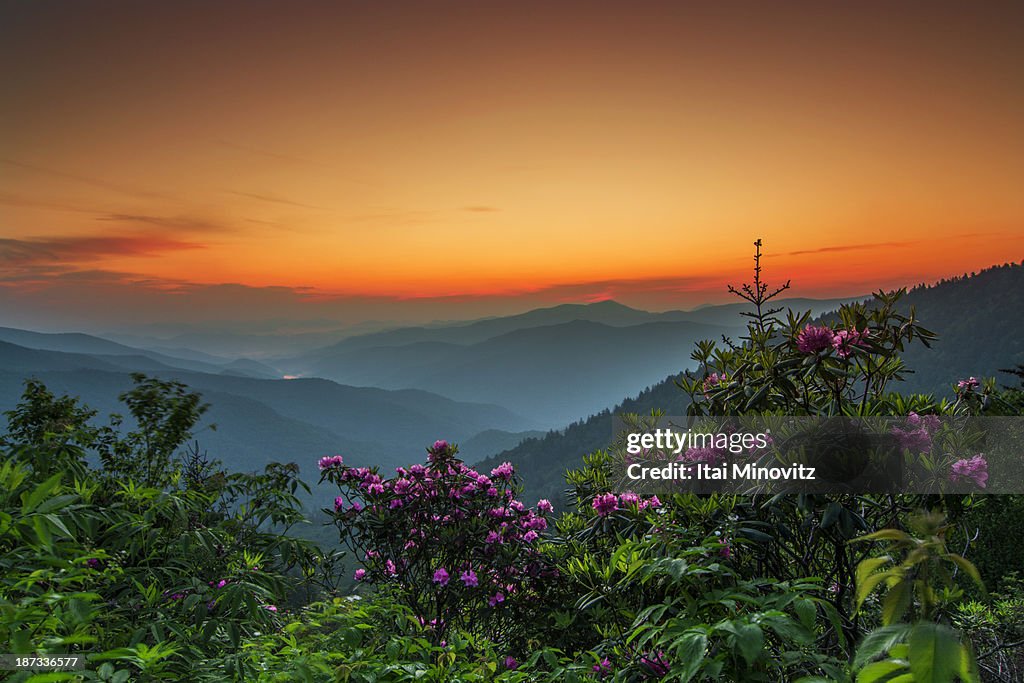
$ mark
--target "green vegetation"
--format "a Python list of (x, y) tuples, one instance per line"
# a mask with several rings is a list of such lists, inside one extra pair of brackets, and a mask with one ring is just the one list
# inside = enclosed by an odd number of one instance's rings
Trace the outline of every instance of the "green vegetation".
[[(322, 512), (338, 544), (328, 550), (299, 539), (295, 529), (306, 521), (297, 466), (272, 463), (258, 474), (229, 473), (207, 459), (191, 439), (207, 408), (200, 396), (182, 383), (137, 375), (121, 397), (129, 415), (98, 426), (93, 411), (31, 379), (8, 421), (0, 478), (0, 648), (11, 653), (80, 653), (89, 660), (86, 672), (15, 673), (10, 680), (375, 681), (744, 681), (826, 683), (1017, 681), (1024, 679), (1023, 498), (980, 495), (990, 475), (985, 459), (955, 462), (956, 470), (978, 493), (963, 495), (642, 496), (610, 489), (610, 476), (623, 447), (594, 448), (567, 475), (569, 491), (561, 510), (545, 500), (527, 506), (513, 465), (502, 463), (478, 471), (459, 460), (457, 446), (437, 440), (424, 459), (392, 470), (347, 464), (340, 455), (320, 459), (321, 480), (339, 488), (334, 505)], [(946, 380), (957, 388), (946, 398), (896, 392), (906, 375), (903, 355), (936, 339), (897, 293), (879, 293), (872, 304), (849, 304), (825, 322), (770, 306), (778, 292), (765, 286), (755, 259), (755, 281), (737, 292), (754, 305), (741, 340), (699, 343), (692, 355), (699, 368), (680, 379), (673, 395), (693, 415), (905, 416), (923, 426), (931, 416), (1020, 415), (1024, 390), (955, 376)]]

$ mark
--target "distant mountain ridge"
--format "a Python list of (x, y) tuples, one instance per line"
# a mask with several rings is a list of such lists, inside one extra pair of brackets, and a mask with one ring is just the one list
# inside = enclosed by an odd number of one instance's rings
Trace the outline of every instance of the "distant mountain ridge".
[[(302, 354), (299, 358), (310, 359), (323, 358), (335, 352), (375, 347), (393, 347), (422, 342), (443, 342), (462, 345), (469, 345), (522, 329), (557, 325), (577, 321), (591, 321), (614, 327), (632, 326), (653, 322), (688, 322), (710, 324), (722, 324), (734, 318), (734, 314), (743, 304), (708, 305), (690, 311), (678, 310), (659, 312), (651, 312), (630, 307), (612, 300), (585, 304), (563, 304), (551, 307), (535, 309), (515, 315), (425, 326), (411, 326), (352, 336), (331, 345)], [(836, 309), (841, 303), (866, 297), (851, 297), (838, 299), (790, 299), (791, 305), (807, 307), (820, 312)]]
[(96, 336), (77, 332), (45, 333), (4, 327), (0, 327), (0, 341), (35, 350), (85, 354), (108, 357), (146, 358), (157, 363), (161, 366), (184, 369), (200, 372), (241, 374), (246, 376), (270, 378), (279, 376), (276, 370), (258, 362), (241, 359), (233, 361), (212, 362), (195, 358), (181, 357), (130, 346)]
[[(505, 317), (441, 326), (406, 328), (353, 337), (326, 348), (289, 359), (278, 359), (274, 362), (291, 375), (327, 377), (346, 384), (392, 388), (419, 387), (463, 401), (499, 403), (550, 428), (609, 407), (623, 397), (689, 366), (692, 346), (699, 339), (734, 334), (742, 324), (735, 305), (708, 307), (695, 312), (672, 311), (656, 314), (607, 301), (591, 304), (568, 304)], [(835, 300), (796, 300), (820, 311), (831, 310), (847, 299)]]

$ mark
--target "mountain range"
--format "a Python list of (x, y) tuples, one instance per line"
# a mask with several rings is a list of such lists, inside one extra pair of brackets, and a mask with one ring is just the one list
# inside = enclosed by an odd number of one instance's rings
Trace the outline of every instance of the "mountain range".
[[(689, 366), (692, 347), (697, 340), (735, 334), (742, 324), (737, 305), (712, 306), (693, 311), (646, 312), (611, 301), (588, 304), (569, 304), (531, 311), (520, 315), (442, 326), (410, 327), (351, 337), (331, 346), (290, 358), (273, 359), (274, 364), (290, 375), (323, 377), (347, 384), (394, 389), (416, 388), (437, 392), (458, 400), (496, 403), (549, 428), (559, 427), (583, 416), (611, 407), (625, 397)], [(792, 300), (788, 305), (812, 307), (816, 311), (833, 310), (844, 300)]]
[[(353, 335), (328, 345), (279, 356), (256, 360), (239, 357), (225, 337), (225, 356), (169, 343), (156, 350), (80, 333), (42, 333), (0, 327), (0, 411), (14, 406), (27, 376), (42, 379), (54, 392), (75, 395), (102, 413), (125, 412), (116, 397), (131, 386), (130, 373), (139, 372), (185, 382), (212, 405), (197, 436), (201, 446), (232, 469), (251, 470), (273, 460), (297, 461), (313, 479), (312, 463), (321, 455), (342, 452), (350, 462), (388, 467), (417, 460), (425, 446), (440, 437), (459, 443), (464, 458), (487, 465), (507, 460), (517, 464), (531, 491), (552, 498), (562, 489), (564, 471), (586, 453), (604, 446), (611, 434), (612, 412), (684, 411), (683, 397), (671, 380), (688, 367), (695, 340), (737, 335), (744, 323), (745, 304), (707, 306), (691, 311), (647, 312), (607, 301), (591, 304), (567, 304), (499, 318), (396, 328)], [(910, 291), (904, 301), (940, 338), (932, 351), (914, 348), (904, 356), (914, 372), (905, 384), (906, 391), (941, 391), (961, 376), (990, 374), (1024, 361), (1020, 330), (1024, 316), (1024, 268), (1012, 264)], [(780, 304), (821, 315), (852, 299), (790, 299)]]
[[(536, 425), (499, 406), (459, 402), (428, 392), (413, 390), (392, 391), (345, 386), (323, 379), (282, 380), (197, 372), (169, 366), (144, 355), (90, 354), (34, 349), (0, 341), (0, 410), (8, 410), (18, 402), (26, 378), (41, 379), (53, 392), (80, 397), (83, 402), (102, 413), (127, 412), (116, 396), (132, 387), (130, 373), (140, 371), (159, 378), (179, 380), (200, 393), (211, 406), (196, 434), (202, 448), (233, 470), (252, 470), (272, 461), (296, 461), (306, 470), (323, 454), (344, 453), (354, 463), (392, 465), (419, 457), (418, 452), (442, 434), (454, 440), (468, 439), (481, 432), (498, 429), (513, 433), (529, 429)], [(97, 343), (98, 350), (110, 350)]]

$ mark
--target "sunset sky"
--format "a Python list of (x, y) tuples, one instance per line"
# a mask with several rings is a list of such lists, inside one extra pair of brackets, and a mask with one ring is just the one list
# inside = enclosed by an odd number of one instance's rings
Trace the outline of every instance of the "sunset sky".
[(610, 298), (648, 309), (684, 308), (725, 298), (725, 284), (746, 277), (753, 239), (764, 238), (768, 279), (793, 279), (796, 296), (837, 296), (932, 280), (1024, 258), (1024, 3), (862, 3), (504, 2), (52, 2), (0, 1), (0, 315), (12, 324), (88, 328), (163, 321), (433, 319), (508, 313), (539, 305)]

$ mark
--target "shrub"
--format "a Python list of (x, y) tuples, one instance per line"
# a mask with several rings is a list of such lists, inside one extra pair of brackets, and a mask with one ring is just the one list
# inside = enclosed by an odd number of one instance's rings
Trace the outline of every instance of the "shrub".
[(536, 599), (539, 585), (554, 575), (539, 549), (552, 507), (543, 500), (532, 510), (516, 499), (517, 485), (512, 466), (506, 463), (483, 475), (456, 459), (457, 447), (438, 440), (428, 451), (427, 463), (397, 469), (395, 478), (383, 479), (375, 468), (347, 468), (339, 456), (321, 459), (321, 479), (337, 484), (342, 493), (331, 512), (343, 541), (363, 564), (354, 577), (361, 582), (384, 587), (428, 627), (433, 643), (441, 642), (452, 629), (487, 635), (503, 643), (522, 639), (522, 617)]

